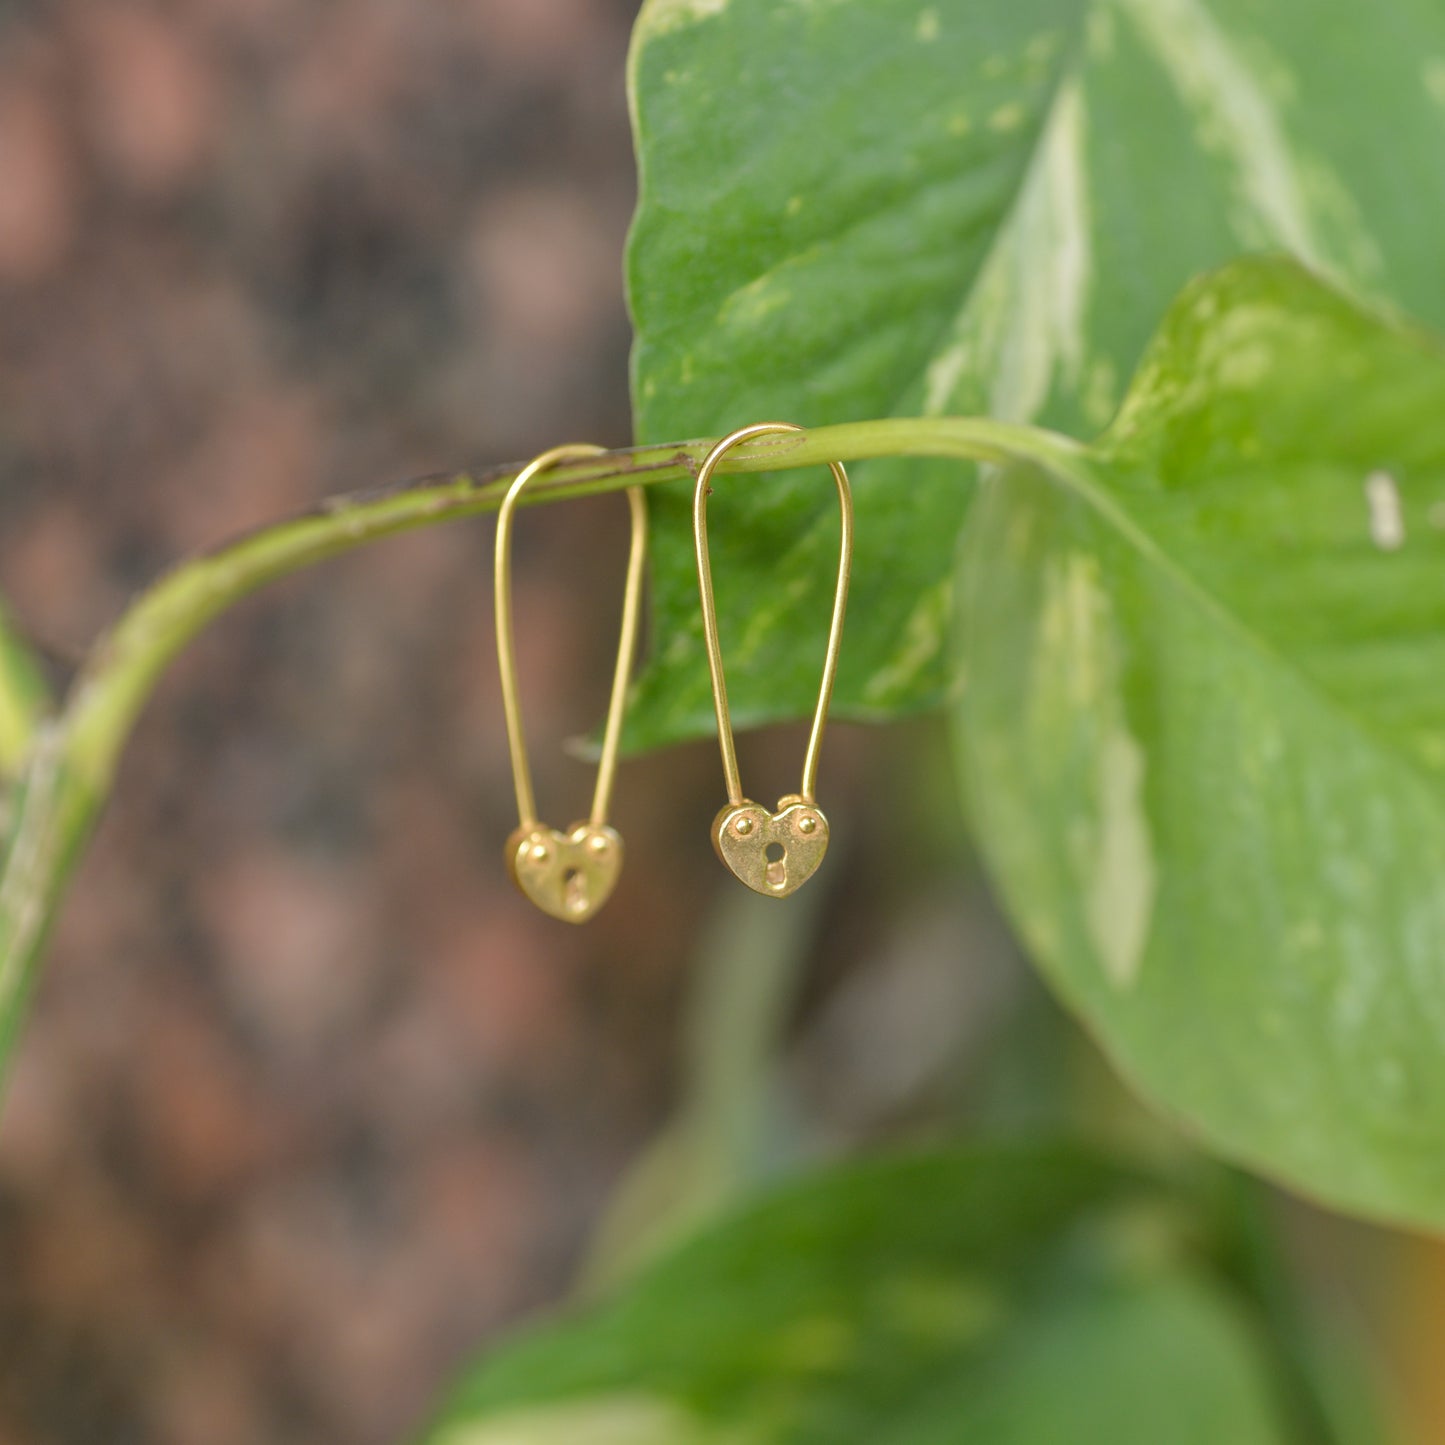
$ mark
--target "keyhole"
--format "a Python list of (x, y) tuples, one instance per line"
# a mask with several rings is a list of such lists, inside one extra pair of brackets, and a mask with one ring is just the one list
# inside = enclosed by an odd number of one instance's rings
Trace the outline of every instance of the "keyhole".
[(786, 886), (786, 850), (780, 843), (772, 842), (767, 845), (764, 852), (767, 863), (765, 876), (768, 886), (777, 889)]
[(583, 875), (577, 868), (569, 868), (564, 871), (562, 880), (564, 905), (569, 913), (578, 913), (585, 911), (588, 905), (586, 883)]

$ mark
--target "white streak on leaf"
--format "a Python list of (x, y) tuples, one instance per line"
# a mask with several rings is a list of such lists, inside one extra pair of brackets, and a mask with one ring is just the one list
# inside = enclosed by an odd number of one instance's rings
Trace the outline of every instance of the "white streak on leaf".
[(894, 650), (891, 662), (868, 680), (864, 690), (864, 698), (870, 705), (890, 706), (907, 693), (921, 675), (934, 664), (953, 609), (952, 578), (946, 578), (943, 582), (921, 594), (903, 626), (899, 646)]
[(1281, 244), (1319, 267), (1328, 265), (1327, 248), (1321, 239), (1302, 184), (1300, 160), (1293, 151), (1274, 103), (1261, 83), (1230, 44), (1223, 30), (1200, 0), (1112, 0), (1131, 20), (1197, 118), (1200, 140), (1233, 168), (1251, 216), (1263, 233), (1244, 238), (1262, 244)]
[(661, 35), (685, 28), (722, 13), (727, 8), (728, 0), (646, 0), (637, 22), (638, 29), (653, 35)]
[(925, 381), (925, 397), (923, 409), (925, 415), (939, 415), (947, 413), (951, 409), (961, 378), (973, 359), (969, 344), (965, 341), (956, 341), (939, 354), (928, 366)]
[(1027, 118), (1026, 110), (1017, 103), (1011, 102), (998, 107), (988, 118), (988, 128), (997, 133), (1004, 134), (1020, 129)]
[(727, 297), (718, 313), (717, 324), (721, 327), (737, 327), (744, 331), (756, 326), (770, 316), (786, 308), (793, 301), (792, 292), (782, 279), (784, 271), (781, 267), (762, 274)]
[(1144, 754), (1134, 737), (1120, 725), (1107, 733), (1098, 751), (1096, 779), (1097, 832), (1086, 909), (1087, 927), (1108, 978), (1117, 988), (1127, 988), (1136, 980), (1147, 942), (1157, 882), (1147, 819), (1143, 806)]
[(1379, 549), (1387, 551), (1398, 550), (1407, 540), (1399, 489), (1393, 477), (1386, 471), (1374, 471), (1366, 479), (1364, 488), (1369, 514), (1370, 538)]
[(456, 1425), (439, 1433), (433, 1445), (699, 1445), (722, 1444), (715, 1433), (673, 1403), (644, 1395), (604, 1397), (524, 1408), (480, 1422)]
[(1423, 64), (1422, 77), (1426, 91), (1436, 105), (1445, 107), (1445, 59), (1437, 56), (1428, 58)]
[(1080, 883), (1084, 928), (1103, 973), (1116, 988), (1125, 989), (1136, 981), (1147, 947), (1158, 881), (1144, 795), (1146, 756), (1128, 726), (1121, 694), (1111, 604), (1101, 582), (1098, 559), (1076, 554), (1049, 571), (1041, 616), (1034, 694), (1052, 748), (1070, 773), (1083, 766), (1083, 804), (1069, 839), (1069, 858)]
[(813, 583), (809, 573), (779, 564), (779, 575), (789, 579), (784, 584), (770, 586), (758, 599), (745, 631), (733, 651), (733, 657), (739, 668), (752, 663), (769, 644), (796, 622), (798, 605), (808, 594)]
[(957, 322), (949, 344), (928, 368), (924, 412), (937, 416), (958, 405), (961, 387), (986, 388), (984, 406), (998, 420), (1031, 421), (1046, 404), (1057, 374), (1069, 386), (1077, 385), (1083, 373), (1085, 328), (1092, 269), (1088, 188), (1085, 166), (1085, 108), (1082, 88), (1075, 78), (1062, 85), (1015, 210), (985, 264)]

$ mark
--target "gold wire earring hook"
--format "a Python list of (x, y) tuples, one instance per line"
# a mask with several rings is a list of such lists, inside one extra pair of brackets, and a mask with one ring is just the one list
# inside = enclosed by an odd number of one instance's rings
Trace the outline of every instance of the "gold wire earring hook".
[(772, 434), (801, 432), (805, 429), (788, 423), (771, 422), (751, 425), (732, 432), (713, 447), (701, 465), (694, 494), (694, 535), (704, 633), (728, 802), (714, 819), (712, 837), (718, 856), (741, 881), (765, 896), (782, 897), (796, 890), (815, 871), (828, 847), (828, 824), (814, 797), (822, 737), (833, 690), (843, 630), (851, 568), (853, 513), (850, 484), (841, 463), (829, 463), (839, 497), (841, 527), (839, 568), (823, 672), (798, 794), (784, 795), (773, 814), (747, 798), (742, 789), (731, 722), (718, 629), (706, 524), (706, 506), (715, 469), (728, 451), (751, 438)]
[(622, 839), (606, 822), (615, 773), (627, 690), (636, 651), (647, 540), (647, 512), (642, 487), (626, 488), (631, 518), (631, 536), (618, 652), (589, 820), (572, 824), (565, 834), (539, 822), (520, 710), (512, 619), (511, 546), (514, 513), (522, 492), (537, 476), (560, 462), (597, 455), (605, 449), (584, 444), (558, 446), (534, 458), (515, 478), (499, 509), (495, 545), (495, 609), (498, 663), (519, 823), (506, 845), (508, 874), (527, 897), (549, 915), (570, 922), (582, 923), (598, 910), (615, 887), (623, 859)]

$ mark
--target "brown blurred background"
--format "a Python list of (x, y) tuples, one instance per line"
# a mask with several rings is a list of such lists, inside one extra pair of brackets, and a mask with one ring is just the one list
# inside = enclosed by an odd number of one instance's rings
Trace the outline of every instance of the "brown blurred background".
[[(586, 931), (551, 923), (509, 891), (500, 848), (515, 819), (495, 673), (488, 522), (389, 541), (271, 589), (212, 628), (172, 671), (145, 717), (59, 930), (0, 1119), (0, 1442), (6, 1445), (394, 1442), (414, 1428), (451, 1372), (486, 1339), (569, 1290), (614, 1190), (670, 1116), (669, 1144), (633, 1177), (605, 1235), (615, 1261), (650, 1221), (694, 1218), (752, 1178), (878, 1135), (1053, 1116), (1058, 1097), (1112, 1089), (1023, 971), (965, 852), (938, 724), (830, 732), (823, 779), (836, 839), (828, 874), (786, 918), (722, 878), (704, 836), (722, 788), (715, 750), (704, 744), (624, 765), (616, 813), (630, 856), (619, 895)], [(460, 464), (520, 459), (564, 440), (629, 440), (621, 251), (635, 187), (623, 87), (629, 0), (53, 0), (0, 7), (0, 585), (62, 682), (129, 595), (179, 556), (338, 491)], [(614, 499), (527, 513), (516, 540), (521, 683), (543, 814), (559, 825), (584, 809), (591, 775), (562, 751), (601, 714), (615, 641), (615, 610), (582, 599), (621, 594), (627, 511)], [(798, 733), (744, 742), (744, 767), (780, 792), (797, 769)], [(1417, 1289), (1408, 1316), (1429, 1375), (1436, 1311)]]

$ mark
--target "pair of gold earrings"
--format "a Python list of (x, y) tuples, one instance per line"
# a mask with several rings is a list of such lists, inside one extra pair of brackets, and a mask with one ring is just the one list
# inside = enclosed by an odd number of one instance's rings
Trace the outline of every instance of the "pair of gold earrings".
[[(541, 453), (516, 476), (500, 508), (496, 532), (495, 607), (499, 669), (519, 820), (505, 847), (508, 873), (524, 895), (550, 916), (578, 924), (590, 918), (613, 892), (625, 853), (620, 836), (607, 822), (628, 685), (636, 653), (647, 542), (646, 502), (641, 486), (626, 489), (631, 515), (631, 537), (620, 640), (590, 816), (562, 832), (538, 820), (518, 700), (511, 602), (511, 537), (515, 510), (522, 492), (535, 478), (558, 463), (598, 455), (603, 448), (570, 444)], [(741, 882), (764, 896), (782, 898), (795, 891), (818, 869), (829, 843), (829, 823), (814, 799), (819, 756), (840, 650), (851, 567), (852, 497), (844, 466), (829, 462), (838, 493), (841, 519), (840, 561), (822, 679), (798, 792), (783, 796), (772, 813), (743, 795), (730, 719), (717, 622), (706, 526), (706, 507), (714, 472), (728, 450), (754, 437), (803, 431), (788, 423), (760, 423), (731, 432), (712, 448), (699, 469), (694, 496), (694, 536), (705, 642), (728, 800), (715, 817), (710, 835), (719, 858)]]

